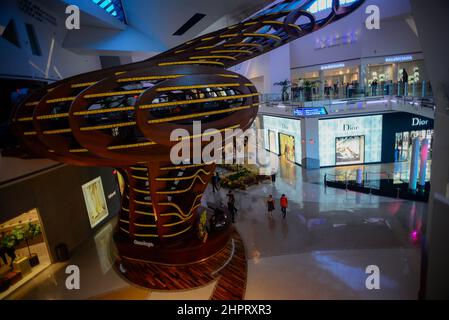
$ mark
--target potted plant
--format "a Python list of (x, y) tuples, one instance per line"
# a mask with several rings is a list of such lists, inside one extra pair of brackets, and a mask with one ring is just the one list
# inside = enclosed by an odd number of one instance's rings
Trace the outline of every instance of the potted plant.
[(281, 88), (282, 101), (288, 101), (289, 99), (288, 89), (291, 87), (291, 81), (287, 79), (286, 80), (279, 82), (274, 83), (274, 86), (280, 86)]
[(305, 81), (304, 84), (304, 89), (305, 101), (312, 101), (312, 91), (313, 83), (310, 81)]
[(33, 267), (39, 264), (39, 259), (37, 254), (35, 253), (31, 253), (29, 243), (31, 241), (40, 235), (42, 232), (40, 224), (36, 223), (29, 222), (25, 227), (23, 230), (23, 238), (26, 242), (28, 250), (29, 256), (29, 262), (31, 266), (32, 267)]

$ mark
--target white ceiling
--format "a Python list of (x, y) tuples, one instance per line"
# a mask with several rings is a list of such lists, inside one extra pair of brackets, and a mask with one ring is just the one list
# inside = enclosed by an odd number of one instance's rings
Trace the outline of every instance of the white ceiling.
[[(218, 27), (223, 27), (217, 21), (221, 19), (222, 23), (232, 24), (242, 20), (273, 1), (267, 0), (122, 0), (128, 23), (132, 27), (158, 41), (165, 44), (169, 49), (193, 38), (209, 27), (214, 24)], [(182, 36), (173, 36), (173, 33), (192, 17), (196, 13), (207, 14), (200, 22), (195, 25)]]

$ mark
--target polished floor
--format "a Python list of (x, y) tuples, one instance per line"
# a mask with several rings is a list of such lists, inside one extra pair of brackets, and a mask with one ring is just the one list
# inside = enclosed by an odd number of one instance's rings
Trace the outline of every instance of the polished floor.
[[(420, 249), (418, 231), (427, 208), (427, 204), (361, 194), (328, 188), (323, 186), (324, 174), (336, 174), (336, 169), (307, 171), (282, 160), (275, 184), (268, 183), (257, 185), (236, 194), (238, 213), (235, 224), (245, 244), (248, 268), (245, 299), (416, 299), (419, 289)], [(24, 286), (8, 297), (8, 299), (189, 299), (208, 299), (212, 296), (216, 281), (194, 290), (168, 292), (143, 289), (125, 282), (112, 267), (109, 251), (113, 220), (76, 250), (69, 263), (79, 266), (81, 275), (81, 290), (67, 290), (65, 286), (65, 264), (59, 263), (52, 265)], [(367, 290), (365, 283), (369, 275), (364, 272), (369, 265), (378, 265), (380, 272), (380, 290)], [(227, 189), (214, 194), (209, 186), (203, 201), (225, 201)], [(272, 220), (268, 218), (266, 207), (266, 199), (271, 193), (276, 200), (276, 211)], [(279, 208), (279, 197), (286, 193), (290, 204), (286, 219), (282, 218)], [(391, 170), (391, 166), (367, 166), (365, 170), (381, 172)], [(339, 170), (353, 171), (353, 167)]]

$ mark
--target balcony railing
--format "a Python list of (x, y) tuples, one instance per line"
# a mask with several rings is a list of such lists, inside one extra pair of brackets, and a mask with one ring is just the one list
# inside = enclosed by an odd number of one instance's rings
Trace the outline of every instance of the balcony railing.
[(325, 87), (316, 85), (311, 87), (300, 88), (296, 87), (292, 87), (287, 97), (282, 98), (282, 94), (262, 94), (262, 102), (273, 102), (286, 101), (297, 102), (330, 101), (344, 99), (356, 99), (369, 97), (392, 96), (397, 96), (405, 99), (410, 98), (428, 99), (433, 97), (432, 87), (429, 82), (424, 81), (417, 83), (392, 83), (380, 84), (376, 86), (361, 87), (356, 85), (352, 85)]

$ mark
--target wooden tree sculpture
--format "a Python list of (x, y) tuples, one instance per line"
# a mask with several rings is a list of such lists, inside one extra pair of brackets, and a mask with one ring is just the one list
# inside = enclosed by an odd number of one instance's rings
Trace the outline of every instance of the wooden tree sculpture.
[(164, 263), (188, 263), (209, 257), (224, 247), (229, 240), (229, 228), (215, 236), (210, 235), (206, 243), (199, 242), (194, 225), (202, 195), (214, 171), (214, 164), (194, 164), (174, 165), (170, 160), (170, 149), (176, 142), (170, 141), (170, 132), (179, 128), (187, 130), (193, 140), (192, 121), (201, 121), (203, 131), (213, 127), (223, 133), (228, 128), (249, 129), (257, 114), (259, 105), (258, 93), (252, 83), (243, 76), (227, 70), (231, 67), (258, 56), (320, 29), (344, 17), (359, 7), (364, 0), (359, 0), (347, 6), (340, 6), (340, 1), (334, 0), (332, 9), (323, 19), (317, 19), (307, 10), (315, 0), (285, 0), (245, 21), (194, 39), (145, 61), (87, 73), (62, 80), (34, 92), (15, 108), (12, 120), (13, 129), (25, 147), (33, 153), (56, 161), (79, 166), (104, 166), (117, 168), (125, 178), (126, 184), (118, 225), (114, 238), (120, 255), (124, 257)]

